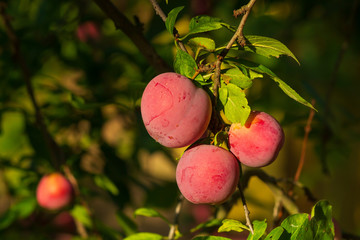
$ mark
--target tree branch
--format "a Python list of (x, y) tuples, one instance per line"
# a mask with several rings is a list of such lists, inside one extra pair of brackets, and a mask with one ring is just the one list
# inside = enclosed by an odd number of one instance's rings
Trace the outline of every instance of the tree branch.
[(158, 55), (154, 48), (147, 40), (142, 33), (142, 32), (137, 29), (134, 24), (130, 22), (126, 16), (122, 14), (110, 0), (93, 0), (98, 6), (114, 23), (116, 28), (119, 29), (129, 37), (130, 39), (136, 46), (143, 55), (150, 65), (159, 73), (168, 72), (173, 71), (171, 67)]
[[(250, 0), (248, 4), (242, 7), (239, 11), (241, 10), (241, 13), (245, 13), (241, 20), (237, 29), (235, 33), (230, 40), (226, 46), (222, 51), (217, 57), (217, 60), (215, 64), (216, 67), (214, 77), (214, 82), (213, 89), (214, 95), (217, 99), (218, 95), (218, 90), (221, 86), (220, 76), (221, 74), (221, 66), (224, 59), (228, 53), (233, 44), (235, 43), (236, 39), (238, 39), (241, 46), (245, 46), (245, 42), (243, 34), (243, 29), (244, 27), (251, 10), (254, 5), (256, 1), (257, 0)], [(234, 15), (238, 17), (238, 12), (237, 14), (235, 10)]]
[[(156, 0), (150, 0), (151, 4), (152, 4), (155, 11), (157, 15), (159, 15), (165, 24), (167, 18), (166, 14), (163, 11), (159, 5)], [(178, 31), (174, 26), (173, 35), (174, 37), (179, 46), (182, 51), (187, 52), (187, 50), (184, 44), (179, 40), (178, 41), (179, 35)]]

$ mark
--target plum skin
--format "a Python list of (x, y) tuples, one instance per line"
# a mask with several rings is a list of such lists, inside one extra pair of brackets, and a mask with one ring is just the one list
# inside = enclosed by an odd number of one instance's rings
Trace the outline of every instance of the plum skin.
[(191, 148), (186, 151), (185, 152), (179, 161), (176, 170), (176, 181), (180, 191), (187, 200), (195, 204), (218, 204), (224, 202), (231, 196), (235, 189), (239, 180), (239, 163), (232, 153), (220, 147), (209, 145), (199, 145)]
[(211, 101), (209, 95), (201, 88), (197, 88), (190, 79), (177, 73), (170, 72), (160, 74), (151, 80), (146, 87), (143, 93), (141, 103), (141, 114), (146, 129), (151, 137), (165, 147), (185, 147), (197, 141), (205, 132), (209, 124), (212, 110)]
[(73, 195), (73, 189), (71, 183), (61, 174), (56, 172), (43, 176), (39, 182), (36, 191), (36, 197), (39, 205), (45, 209), (54, 210), (59, 209), (67, 205), (72, 201)]
[(249, 116), (249, 117), (244, 126), (239, 123), (233, 123), (230, 128), (229, 133), (229, 140), (230, 150), (242, 164), (251, 167), (263, 167), (272, 163), (276, 158), (284, 143), (284, 132), (277, 120), (270, 115), (264, 112), (252, 111)]

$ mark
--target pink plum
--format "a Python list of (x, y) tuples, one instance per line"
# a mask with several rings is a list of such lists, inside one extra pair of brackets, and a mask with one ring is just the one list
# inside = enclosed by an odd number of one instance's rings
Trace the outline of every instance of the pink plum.
[(144, 90), (141, 102), (141, 112), (143, 121), (146, 129), (151, 137), (164, 146), (169, 147), (182, 147), (190, 145), (200, 138), (205, 132), (208, 126), (210, 120), (212, 108), (210, 99), (207, 93), (202, 89), (195, 86), (191, 80), (179, 74), (170, 72), (161, 74), (152, 79)]
[(239, 179), (239, 167), (238, 162), (233, 154), (223, 148), (211, 145), (198, 145), (187, 150), (180, 159), (176, 169), (176, 179), (179, 189), (185, 198), (189, 201), (196, 204), (217, 204), (226, 201), (232, 194), (235, 190)]
[(229, 133), (229, 140), (230, 150), (238, 159), (244, 165), (251, 167), (263, 167), (268, 165), (274, 161), (283, 145), (284, 141), (284, 133), (280, 125), (275, 118), (265, 112), (253, 111), (243, 127), (240, 123), (233, 123), (230, 128)]
[(73, 197), (73, 189), (71, 183), (61, 174), (56, 172), (48, 175), (43, 176), (40, 181), (37, 187), (36, 194), (37, 200), (39, 205), (44, 208), (51, 210), (59, 209), (69, 204)]
[(100, 39), (101, 35), (100, 31), (98, 27), (95, 23), (91, 21), (87, 21), (79, 25), (76, 30), (76, 35), (78, 39), (82, 42), (94, 41), (98, 41)]

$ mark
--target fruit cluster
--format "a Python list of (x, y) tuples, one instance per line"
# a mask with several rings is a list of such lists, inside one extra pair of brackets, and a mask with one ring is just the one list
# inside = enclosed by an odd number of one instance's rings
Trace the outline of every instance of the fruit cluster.
[[(284, 142), (284, 133), (278, 122), (271, 116), (264, 112), (252, 111), (245, 124), (235, 123), (231, 124), (228, 134), (229, 151), (221, 147), (201, 144), (189, 147), (182, 156), (178, 163), (176, 171), (176, 179), (179, 189), (185, 198), (191, 202), (198, 204), (202, 203), (217, 204), (226, 201), (235, 190), (239, 179), (239, 161), (243, 164), (250, 167), (263, 167), (273, 162), (276, 158)], [(169, 147), (184, 147), (193, 144), (205, 134), (210, 121), (212, 110), (210, 96), (201, 88), (196, 87), (189, 79), (179, 74), (170, 72), (161, 74), (152, 79), (144, 90), (141, 103), (141, 113), (145, 127), (151, 137), (164, 146)]]

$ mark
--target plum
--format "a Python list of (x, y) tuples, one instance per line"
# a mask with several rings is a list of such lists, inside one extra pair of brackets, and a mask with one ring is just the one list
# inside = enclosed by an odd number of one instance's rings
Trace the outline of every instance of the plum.
[(38, 184), (36, 192), (36, 197), (39, 205), (46, 209), (52, 210), (59, 209), (67, 205), (72, 201), (73, 195), (73, 189), (71, 184), (61, 173), (55, 172), (50, 174), (43, 176)]
[(146, 129), (151, 137), (164, 146), (169, 147), (185, 147), (197, 141), (205, 132), (209, 124), (212, 110), (211, 101), (206, 91), (201, 88), (196, 87), (191, 80), (177, 73), (170, 72), (159, 75), (152, 79), (146, 87), (143, 93), (141, 103), (141, 112), (143, 121)]
[(220, 147), (209, 145), (197, 145), (185, 151), (178, 164), (176, 170), (176, 180), (180, 191), (187, 200), (196, 204), (218, 204), (227, 200), (235, 190), (239, 179), (239, 163), (232, 153)]
[(268, 165), (275, 160), (284, 143), (284, 133), (280, 125), (274, 117), (264, 112), (252, 111), (249, 116), (245, 124), (235, 123), (232, 124), (229, 131), (229, 140), (230, 150), (242, 164), (251, 167), (263, 167)]

